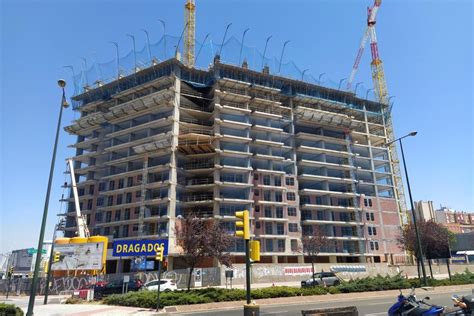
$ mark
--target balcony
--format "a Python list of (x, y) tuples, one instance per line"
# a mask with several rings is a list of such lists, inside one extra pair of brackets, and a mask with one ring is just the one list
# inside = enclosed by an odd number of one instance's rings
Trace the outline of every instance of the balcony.
[(216, 103), (215, 106), (217, 108), (222, 112), (234, 114), (243, 114), (241, 113), (247, 114), (251, 113), (251, 111), (246, 103), (245, 104), (230, 102), (225, 100), (221, 100), (221, 104)]
[(337, 197), (341, 197), (350, 198), (355, 197), (358, 195), (356, 193), (350, 192), (333, 191), (316, 189), (305, 189), (307, 188), (300, 190), (299, 193), (301, 195), (310, 195), (323, 196), (327, 195)]
[(172, 116), (167, 116), (169, 117), (165, 117), (136, 125), (127, 128), (123, 128), (110, 133), (105, 136), (109, 138), (117, 137), (129, 134), (140, 130), (162, 127), (172, 124)]
[(318, 166), (330, 168), (338, 170), (343, 170), (360, 169), (360, 167), (357, 167), (346, 164), (331, 163), (320, 161), (304, 159), (297, 160), (299, 165), (312, 166)]
[(346, 140), (342, 138), (336, 137), (325, 136), (317, 134), (310, 133), (304, 132), (297, 132), (295, 136), (299, 140), (304, 140), (313, 141), (318, 140), (341, 145), (346, 145)]
[(303, 203), (301, 209), (304, 210), (323, 210), (342, 211), (355, 211), (356, 209), (355, 207), (351, 206), (341, 206), (325, 205), (319, 204)]
[(324, 176), (320, 175), (306, 174), (302, 174), (298, 176), (298, 179), (304, 180), (308, 180), (313, 181), (313, 180), (320, 181), (325, 181), (337, 183), (349, 184), (353, 183), (357, 183), (357, 181), (350, 178), (334, 177)]
[(178, 150), (183, 153), (188, 155), (193, 154), (211, 153), (215, 151), (215, 148), (213, 144), (214, 136), (212, 129), (202, 128), (186, 128), (184, 129), (180, 129), (179, 141), (178, 146)]
[(246, 129), (252, 126), (251, 125), (251, 124), (244, 122), (231, 120), (227, 119), (215, 118), (214, 120), (216, 124), (218, 124), (222, 126), (234, 129)]

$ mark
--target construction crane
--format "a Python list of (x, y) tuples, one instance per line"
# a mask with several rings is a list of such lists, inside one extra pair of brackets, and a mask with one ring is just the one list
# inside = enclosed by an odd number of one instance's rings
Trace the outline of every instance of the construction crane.
[(194, 67), (195, 63), (195, 8), (195, 4), (194, 0), (187, 0), (185, 6), (185, 25), (187, 25), (185, 42), (184, 45), (184, 64), (189, 67)]
[[(387, 137), (390, 141), (394, 139), (394, 135), (391, 114), (391, 108), (389, 104), (388, 92), (383, 68), (383, 64), (379, 56), (375, 26), (377, 13), (381, 5), (382, 0), (375, 0), (374, 5), (367, 9), (368, 18), (367, 19), (367, 27), (361, 40), (358, 52), (350, 75), (347, 84), (347, 90), (350, 91), (354, 79), (366, 44), (370, 37), (370, 43), (372, 60), (371, 63), (372, 77), (374, 85), (374, 89), (378, 102), (387, 105), (385, 125), (386, 125)], [(402, 220), (405, 224), (407, 220), (406, 207), (406, 203), (403, 185), (396, 146), (393, 142), (389, 147), (390, 160), (394, 177), (394, 182), (395, 194), (397, 199), (399, 211), (402, 217)]]
[(76, 219), (78, 236), (81, 237), (89, 238), (91, 236), (90, 235), (85, 218), (81, 213), (78, 193), (75, 175), (73, 163), (73, 159), (71, 158), (69, 159), (68, 160), (69, 170), (71, 177), (71, 188), (73, 192), (74, 201), (75, 205)]

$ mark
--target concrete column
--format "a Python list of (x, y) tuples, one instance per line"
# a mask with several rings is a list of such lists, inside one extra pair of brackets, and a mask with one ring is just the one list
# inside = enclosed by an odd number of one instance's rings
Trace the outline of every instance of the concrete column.
[(175, 76), (174, 88), (175, 92), (173, 104), (173, 120), (171, 140), (171, 148), (170, 171), (170, 183), (168, 195), (169, 199), (169, 216), (170, 216), (168, 228), (169, 252), (172, 254), (176, 254), (176, 234), (175, 234), (177, 193), (177, 150), (179, 139), (178, 140), (179, 130), (179, 122), (180, 92), (181, 82), (179, 78)]
[(298, 257), (297, 255), (298, 261), (299, 264), (304, 264), (304, 256), (303, 255), (299, 255)]
[(272, 255), (272, 263), (276, 264), (277, 262), (278, 264), (278, 256), (276, 255)]

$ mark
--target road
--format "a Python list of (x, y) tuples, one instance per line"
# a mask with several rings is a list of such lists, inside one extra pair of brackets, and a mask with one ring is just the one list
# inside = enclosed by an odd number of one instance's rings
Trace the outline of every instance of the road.
[[(330, 307), (357, 306), (360, 315), (373, 316), (378, 316), (387, 315), (388, 308), (396, 302), (396, 297), (390, 298), (385, 297), (381, 298), (359, 299), (355, 302), (332, 302), (309, 304), (302, 305), (297, 303), (291, 305), (287, 304), (283, 305), (266, 305), (260, 307), (260, 316), (301, 316), (301, 310), (308, 310), (317, 308)], [(464, 295), (468, 295), (472, 294), (470, 290), (458, 291), (453, 291), (449, 293), (435, 294), (431, 295), (427, 292), (418, 289), (417, 294), (418, 298), (430, 296), (430, 302), (434, 304), (452, 307), (451, 294)], [(232, 316), (242, 316), (242, 309), (234, 309), (232, 310), (224, 310), (188, 313), (174, 313), (171, 315), (183, 315), (204, 316), (208, 315), (213, 316), (221, 315)]]

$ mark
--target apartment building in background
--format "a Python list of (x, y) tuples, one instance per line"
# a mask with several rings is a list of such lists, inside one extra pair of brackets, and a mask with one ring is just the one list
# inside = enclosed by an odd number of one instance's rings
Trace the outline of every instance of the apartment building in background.
[(419, 201), (415, 203), (415, 207), (417, 218), (418, 219), (426, 221), (432, 220), (443, 225), (447, 228), (452, 232), (457, 234), (460, 233), (467, 233), (474, 232), (474, 213), (471, 213), (462, 211), (458, 211), (445, 207), (440, 207), (440, 209), (435, 210), (433, 206), (433, 201)]
[[(165, 238), (169, 240), (169, 266), (175, 268), (185, 267), (176, 246), (175, 225), (179, 218), (191, 215), (207, 218), (217, 218), (231, 235), (235, 230), (235, 211), (250, 210), (253, 237), (261, 241), (261, 263), (303, 263), (305, 259), (299, 250), (302, 236), (311, 235), (316, 227), (321, 228), (332, 242), (319, 256), (320, 262), (385, 262), (393, 255), (403, 253), (396, 242), (401, 230), (401, 215), (398, 209), (388, 151), (384, 144), (388, 141), (385, 122), (388, 109), (384, 104), (359, 98), (352, 93), (269, 74), (268, 68), (261, 72), (221, 63), (217, 57), (207, 71), (189, 68), (175, 58), (157, 64), (105, 85), (98, 84), (73, 97), (75, 109), (81, 116), (64, 129), (77, 137), (77, 142), (71, 145), (76, 151), (74, 158), (81, 210), (86, 216), (91, 234), (109, 236), (109, 240)], [(108, 249), (107, 272), (129, 272), (131, 262), (114, 257)], [(67, 200), (65, 236), (71, 238), (76, 230), (72, 193)], [(244, 262), (244, 246), (242, 240), (237, 240), (231, 251), (236, 263)]]

